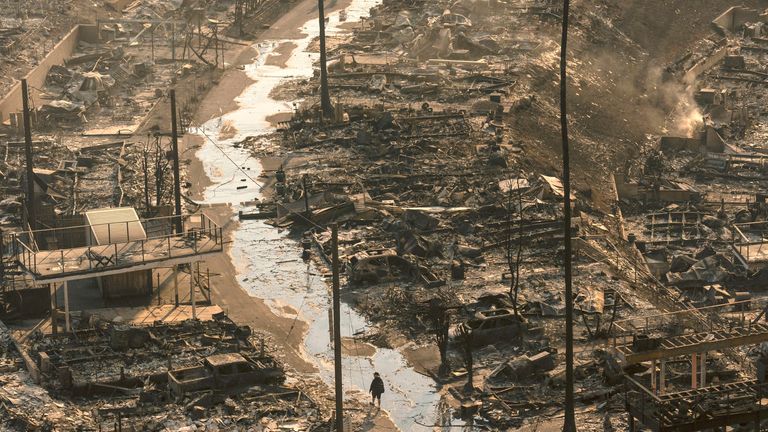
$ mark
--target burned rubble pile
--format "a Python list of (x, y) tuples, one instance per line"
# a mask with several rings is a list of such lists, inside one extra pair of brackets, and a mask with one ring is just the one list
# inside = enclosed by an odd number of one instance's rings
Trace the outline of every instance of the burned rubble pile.
[[(765, 430), (768, 358), (767, 169), (765, 97), (768, 12), (737, 5), (710, 19), (708, 34), (667, 54), (647, 47), (658, 39), (637, 4), (584, 1), (572, 15), (569, 73), (573, 178), (564, 184), (559, 165), (558, 82), (562, 9), (555, 0), (382, 0), (359, 22), (345, 22), (356, 6), (327, 5), (330, 11), (327, 74), (310, 76), (292, 60), (301, 55), (305, 66), (323, 43), (290, 40), (294, 20), (300, 24), (308, 2), (265, 0), (185, 2), (155, 1), (105, 2), (110, 13), (74, 27), (66, 55), (35, 77), (29, 110), (11, 105), (0, 136), (0, 251), (0, 430), (303, 430), (331, 430), (335, 402), (344, 403), (347, 430), (374, 430), (411, 421), (425, 428), (464, 427), (480, 430), (542, 430), (560, 424), (572, 359), (577, 419), (581, 430)], [(0, 61), (30, 59), (30, 48), (14, 46), (59, 21), (24, 16), (25, 5), (14, 18), (0, 18)], [(249, 81), (273, 90), (264, 106), (294, 107), (253, 121)], [(369, 403), (365, 375), (378, 369), (387, 378), (382, 410)], [(574, 307), (575, 356), (567, 360), (563, 325), (571, 299)], [(237, 38), (268, 31), (270, 41), (252, 47)], [(330, 394), (331, 374), (345, 380), (342, 402)], [(572, 260), (573, 299), (564, 298), (565, 266)], [(325, 299), (331, 293), (331, 342), (325, 339)], [(295, 6), (298, 12), (271, 29), (268, 22)], [(211, 88), (225, 93), (198, 107), (201, 94)], [(259, 223), (232, 224), (233, 209)], [(334, 281), (334, 290), (316, 289), (315, 277)], [(74, 0), (45, 6), (71, 10)], [(680, 7), (693, 21), (703, 13)], [(573, 256), (565, 257), (566, 240), (571, 239)], [(243, 97), (227, 107), (229, 92)], [(35, 141), (23, 130), (30, 119)], [(668, 1), (651, 7), (671, 11)], [(314, 26), (295, 27), (311, 36)]]
[(149, 56), (135, 46), (147, 28), (136, 25), (140, 28), (104, 24), (98, 28), (100, 39), (96, 42), (80, 41), (76, 52), (62, 65), (54, 65), (49, 71), (40, 98), (47, 100), (38, 110), (36, 118), (38, 126), (42, 131), (61, 128), (85, 131), (86, 135), (131, 135), (146, 115), (165, 94), (161, 89), (173, 80), (186, 78), (207, 72), (208, 66), (195, 62), (186, 62), (178, 68), (170, 59), (162, 62), (160, 57), (167, 57), (167, 47), (158, 47), (157, 59), (154, 52)]
[[(60, 225), (53, 219), (71, 217), (93, 208), (134, 205), (149, 213), (168, 204), (173, 185), (170, 162), (167, 153), (170, 143), (170, 131), (158, 124), (159, 111), (168, 101), (167, 87), (173, 82), (185, 96), (179, 100), (180, 127), (185, 127), (200, 95), (211, 87), (211, 81), (223, 72), (206, 63), (213, 52), (193, 56), (183, 35), (190, 37), (190, 22), (175, 22), (173, 17), (185, 10), (178, 3), (162, 1), (131, 5), (120, 17), (106, 16), (95, 24), (81, 24), (72, 53), (64, 58), (62, 63), (49, 66), (43, 85), (29, 89), (32, 96), (31, 123), (37, 134), (34, 155), (36, 179), (46, 196), (42, 210), (49, 226)], [(6, 205), (12, 207), (23, 189), (22, 174), (16, 170), (24, 165), (23, 140), (9, 139), (2, 135), (3, 144), (8, 146), (0, 174), (8, 192)], [(10, 112), (2, 130), (18, 137), (23, 134), (22, 112)], [(157, 21), (158, 16), (168, 17), (166, 22)]]
[[(728, 425), (740, 415), (752, 415), (762, 412), (759, 404), (740, 402), (725, 410), (712, 407), (718, 400), (763, 392), (764, 378), (760, 371), (765, 362), (764, 346), (754, 346), (739, 335), (752, 335), (750, 341), (763, 342), (765, 307), (764, 228), (766, 216), (764, 162), (764, 125), (760, 101), (764, 96), (762, 88), (763, 51), (760, 47), (766, 15), (756, 10), (738, 6), (728, 9), (712, 21), (713, 32), (666, 68), (667, 80), (686, 84), (677, 87), (677, 106), (666, 123), (667, 135), (649, 137), (642, 157), (613, 177), (619, 203), (617, 214), (624, 220), (624, 233), (633, 253), (648, 271), (649, 281), (670, 313), (634, 321), (616, 322), (627, 344), (630, 337), (632, 349), (622, 349), (626, 364), (648, 364), (650, 352), (669, 350), (692, 355), (686, 362), (669, 354), (656, 354), (649, 371), (629, 377), (628, 407), (643, 424), (695, 424), (702, 414)], [(684, 391), (689, 388), (701, 388), (701, 407), (688, 412), (681, 405), (690, 401)], [(668, 395), (665, 401), (647, 397), (649, 388), (653, 394)]]
[[(235, 144), (258, 155), (283, 156), (286, 163), (268, 176), (275, 195), (258, 204), (259, 212), (243, 212), (240, 217), (264, 219), (301, 237), (305, 255), (329, 266), (331, 251), (330, 223), (340, 223), (339, 243), (348, 299), (378, 327), (360, 337), (382, 346), (402, 346), (406, 338), (415, 358), (432, 346), (430, 362), (418, 357), (420, 366), (443, 386), (458, 417), (492, 428), (518, 428), (559, 412), (564, 377), (562, 327), (562, 183), (521, 136), (522, 118), (554, 107), (546, 92), (538, 92), (526, 72), (552, 71), (553, 51), (546, 37), (514, 44), (510, 33), (498, 30), (500, 16), (486, 16), (467, 2), (431, 2), (427, 5), (384, 1), (349, 38), (333, 39), (329, 68), (333, 114), (323, 118), (317, 92), (318, 78), (283, 83), (271, 96), (279, 98), (297, 94), (307, 98), (270, 140), (256, 136)], [(670, 136), (650, 137), (640, 156), (610, 178), (607, 200), (591, 194), (602, 187), (580, 188), (574, 193), (575, 295), (577, 346), (575, 393), (587, 429), (634, 427), (636, 419), (651, 429), (675, 423), (696, 425), (708, 414), (725, 423), (763, 411), (754, 397), (764, 383), (755, 372), (766, 358), (750, 341), (764, 341), (763, 234), (768, 208), (761, 190), (764, 170), (760, 99), (763, 14), (736, 6), (713, 20), (714, 33), (664, 69), (659, 87), (681, 92), (668, 97), (679, 101), (665, 123)], [(558, 10), (549, 4), (506, 5), (505, 16), (538, 35), (558, 25)], [(715, 405), (720, 397), (745, 397), (728, 408), (714, 409), (709, 405), (686, 411), (691, 389), (701, 389), (702, 398)], [(597, 170), (606, 160), (593, 153)]]
[(38, 2), (37, 4), (4, 1), (1, 5), (5, 12), (0, 20), (0, 93), (5, 94), (15, 83), (13, 79), (15, 75), (24, 75), (44, 58), (48, 50), (70, 31), (71, 27), (78, 22), (76, 0)]
[[(42, 140), (34, 143), (33, 148), (47, 150), (34, 152), (34, 169), (35, 181), (43, 194), (40, 206), (41, 216), (50, 221), (67, 219), (83, 211), (120, 203), (122, 193), (118, 174), (120, 162), (126, 153), (126, 147), (122, 141), (74, 149), (68, 146), (55, 141)], [(11, 229), (22, 220), (22, 213), (24, 178), (24, 153), (23, 142), (7, 141), (2, 146), (5, 156), (4, 160), (0, 163), (1, 181), (7, 193), (0, 206), (4, 214), (3, 225)]]
[[(385, 2), (349, 40), (337, 41), (328, 77), (335, 96), (333, 120), (321, 121), (314, 96), (317, 80), (287, 82), (274, 92), (278, 97), (296, 90), (309, 98), (289, 119), (279, 124), (275, 147), (259, 136), (235, 144), (261, 155), (289, 154), (286, 164), (270, 175), (275, 197), (258, 204), (259, 212), (241, 212), (241, 218), (271, 218), (268, 223), (300, 233), (307, 257), (317, 251), (319, 261), (328, 264), (331, 253), (330, 223), (340, 223), (339, 245), (347, 287), (344, 295), (379, 328), (359, 337), (383, 346), (397, 346), (399, 334), (419, 346), (439, 346), (423, 372), (435, 377), (451, 396), (456, 415), (491, 428), (520, 427), (533, 418), (552, 415), (560, 410), (564, 375), (561, 328), (564, 305), (561, 291), (563, 186), (555, 172), (545, 171), (526, 158), (526, 145), (514, 137), (515, 119), (540, 102), (535, 95), (515, 90), (520, 84), (509, 66), (541, 68), (550, 47), (546, 41), (521, 41), (507, 52), (509, 33), (487, 33), (500, 23), (476, 9), (472, 21), (443, 1), (409, 9), (403, 2)], [(576, 280), (579, 342), (594, 347), (612, 332), (614, 322), (653, 310), (651, 300), (634, 292), (629, 262), (617, 257), (620, 253), (604, 222), (606, 215), (590, 207), (588, 196), (577, 195), (572, 235), (578, 237)], [(578, 397), (585, 405), (585, 423), (622, 425), (621, 369), (610, 356), (585, 349), (577, 362)], [(518, 10), (521, 25), (556, 27), (558, 10), (542, 5)], [(421, 31), (427, 47), (443, 41), (447, 50), (439, 55), (430, 49), (408, 51), (405, 35)], [(385, 63), (379, 50), (393, 54)]]
[(55, 424), (60, 428), (73, 430), (77, 428), (88, 427), (92, 423), (90, 413), (79, 409), (74, 405), (52, 399), (45, 390), (35, 384), (28, 373), (24, 369), (24, 365), (18, 354), (10, 331), (4, 324), (0, 323), (0, 361), (2, 373), (0, 379), (0, 426), (3, 430), (16, 431), (39, 430), (46, 426), (51, 427)]
[[(272, 430), (284, 426), (309, 431), (323, 423), (318, 406), (310, 394), (293, 387), (281, 385), (286, 377), (281, 365), (267, 352), (264, 340), (252, 335), (249, 327), (237, 326), (221, 313), (211, 321), (188, 321), (137, 326), (103, 320), (97, 315), (82, 317), (79, 327), (71, 336), (63, 338), (33, 333), (24, 343), (23, 348), (39, 369), (48, 396), (67, 405), (75, 403), (85, 416), (66, 415), (67, 424), (79, 424), (87, 430), (111, 428), (113, 424), (136, 430), (229, 430), (237, 428), (254, 428), (258, 430)], [(25, 424), (32, 429), (45, 426), (39, 421), (46, 417), (20, 406), (19, 400), (11, 397), (10, 388), (8, 393), (2, 394), (9, 419), (7, 424)], [(56, 427), (64, 427), (63, 419), (56, 419)]]
[[(754, 297), (761, 297), (765, 278), (762, 266), (762, 227), (768, 214), (763, 191), (764, 186), (762, 138), (764, 134), (758, 106), (762, 93), (749, 76), (755, 76), (753, 71), (760, 68), (762, 53), (754, 47), (761, 40), (762, 16), (756, 10), (734, 7), (713, 21), (715, 32), (695, 49), (669, 67), (670, 73), (691, 80), (691, 85), (681, 97), (677, 120), (669, 135), (659, 137), (640, 165), (616, 177), (616, 186), (626, 224), (626, 232), (643, 256), (654, 276), (678, 290), (683, 298), (698, 306), (748, 301)], [(719, 25), (736, 16), (743, 24), (732, 27)]]
[[(317, 377), (305, 377), (284, 364), (285, 354), (270, 334), (252, 334), (249, 326), (237, 325), (223, 314), (204, 320), (194, 311), (212, 304), (211, 272), (199, 266), (207, 256), (224, 251), (223, 231), (187, 196), (190, 183), (182, 180), (195, 149), (190, 145), (181, 159), (171, 141), (181, 141), (201, 98), (230, 68), (229, 48), (248, 43), (219, 35), (232, 32), (229, 17), (246, 2), (213, 2), (139, 1), (86, 4), (71, 23), (64, 17), (26, 18), (27, 5), (13, 4), (25, 16), (0, 18), (0, 41), (17, 43), (11, 52), (0, 47), (0, 67), (4, 73), (39, 49), (41, 61), (29, 76), (21, 66), (8, 76), (27, 78), (3, 95), (0, 117), (0, 185), (5, 193), (1, 200), (0, 321), (0, 429), (12, 431), (45, 430), (207, 430), (328, 430), (330, 408), (326, 384)], [(246, 17), (258, 30), (287, 11), (294, 1), (247, 1)], [(111, 306), (142, 305), (125, 316), (144, 313), (156, 303), (156, 321), (138, 324), (130, 318), (108, 320), (99, 313)], [(68, 10), (79, 4), (68, 2), (38, 2), (41, 15), (52, 5)], [(186, 215), (172, 221), (168, 217), (183, 196)], [(54, 47), (58, 37), (49, 27), (60, 23), (68, 38)], [(33, 142), (25, 142), (25, 114), (29, 114)], [(178, 293), (178, 274), (189, 282), (189, 292)], [(37, 44), (47, 36), (50, 52)], [(49, 271), (57, 273), (53, 282), (42, 274)], [(20, 104), (29, 91), (29, 108)], [(174, 185), (185, 194), (174, 197)], [(10, 21), (22, 24), (8, 31)], [(104, 5), (112, 11), (99, 14)]]
[[(525, 38), (523, 29), (529, 29), (532, 33), (541, 27), (555, 29), (559, 22), (557, 2), (519, 2), (499, 5), (505, 12), (492, 16), (484, 6), (470, 2), (451, 2), (437, 1), (407, 5), (402, 2), (384, 2), (355, 32), (354, 39), (337, 41), (329, 54), (329, 86), (335, 97), (352, 105), (374, 97), (381, 103), (392, 103), (431, 111), (429, 103), (468, 103), (456, 110), (484, 114), (496, 110), (501, 97), (516, 101), (512, 104), (524, 108), (531, 103), (526, 73), (546, 64), (545, 56), (556, 47), (547, 40)], [(313, 82), (290, 83), (298, 89), (297, 96), (308, 96), (317, 92)], [(521, 28), (519, 32), (504, 31), (511, 21)], [(464, 15), (478, 16), (474, 22)], [(488, 95), (496, 96), (488, 101)]]

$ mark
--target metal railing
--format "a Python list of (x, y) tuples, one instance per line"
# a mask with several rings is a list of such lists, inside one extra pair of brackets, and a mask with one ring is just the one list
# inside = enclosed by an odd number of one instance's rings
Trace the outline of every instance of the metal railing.
[[(101, 271), (122, 267), (126, 267), (205, 253), (223, 251), (223, 229), (203, 214), (183, 215), (185, 231), (175, 234), (172, 229), (175, 216), (146, 219), (145, 220), (40, 230), (13, 236), (14, 251), (17, 260), (23, 268), (37, 278), (50, 278)], [(24, 239), (58, 230), (87, 230), (93, 238), (94, 229), (103, 232), (106, 226), (107, 244), (43, 251), (38, 250)], [(141, 223), (142, 229), (138, 229), (137, 223)]]
[[(768, 243), (760, 241), (762, 242), (747, 242), (734, 244), (734, 248), (747, 263), (753, 263), (768, 260), (768, 253), (762, 248), (768, 249)], [(757, 250), (752, 251), (754, 246), (757, 246)]]

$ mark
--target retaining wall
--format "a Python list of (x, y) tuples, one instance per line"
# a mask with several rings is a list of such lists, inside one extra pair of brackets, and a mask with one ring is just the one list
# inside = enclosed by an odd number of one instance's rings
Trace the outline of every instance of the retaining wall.
[[(64, 61), (74, 53), (80, 40), (88, 40), (93, 39), (97, 29), (94, 25), (85, 25), (81, 24), (75, 26), (40, 62), (40, 63), (25, 76), (30, 87), (30, 96), (35, 107), (42, 105), (42, 100), (36, 96), (40, 93), (34, 88), (42, 88), (48, 73), (52, 66), (64, 64)], [(9, 119), (10, 113), (21, 112), (22, 108), (22, 98), (21, 85), (19, 81), (0, 101), (0, 122), (4, 122)]]

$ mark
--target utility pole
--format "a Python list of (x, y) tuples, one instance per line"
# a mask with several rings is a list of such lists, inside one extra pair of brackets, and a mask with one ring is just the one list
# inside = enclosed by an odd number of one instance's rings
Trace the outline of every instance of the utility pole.
[(336, 415), (335, 413), (336, 432), (343, 432), (343, 403), (342, 380), (342, 364), (340, 320), (340, 290), (339, 273), (338, 250), (338, 224), (332, 224), (332, 258), (333, 286), (332, 292), (333, 296), (333, 319), (334, 349), (335, 384)]
[(174, 65), (174, 69), (175, 71), (176, 63), (176, 29), (175, 22), (173, 22), (171, 27), (172, 31), (171, 38), (171, 46), (172, 60)]
[(171, 88), (170, 93), (171, 114), (172, 150), (173, 165), (174, 179), (174, 190), (175, 212), (175, 229), (177, 234), (182, 233), (181, 206), (180, 179), (179, 165), (178, 136), (176, 112), (176, 107), (175, 90)]
[(309, 198), (308, 194), (307, 181), (307, 176), (305, 173), (302, 177), (302, 184), (304, 199), (305, 213), (307, 217), (310, 217)]
[(324, 0), (318, 0), (320, 43), (320, 69), (321, 91), (321, 107), (324, 118), (331, 118), (333, 115), (333, 109), (331, 102), (328, 81), (326, 50), (325, 27)]
[(563, 432), (576, 432), (574, 396), (574, 358), (573, 335), (573, 303), (572, 280), (571, 210), (571, 204), (570, 195), (571, 191), (570, 176), (569, 146), (567, 108), (567, 48), (569, 9), (570, 0), (564, 0), (560, 62), (560, 115), (562, 136), (564, 203), (564, 219), (563, 223), (564, 239), (565, 308), (566, 330), (566, 379), (565, 412)]
[(29, 102), (28, 85), (26, 79), (21, 80), (22, 93), (23, 119), (24, 126), (25, 146), (26, 180), (27, 187), (26, 194), (26, 203), (29, 228), (33, 231), (36, 227), (36, 203), (34, 187), (33, 157), (32, 150), (31, 121), (30, 122)]

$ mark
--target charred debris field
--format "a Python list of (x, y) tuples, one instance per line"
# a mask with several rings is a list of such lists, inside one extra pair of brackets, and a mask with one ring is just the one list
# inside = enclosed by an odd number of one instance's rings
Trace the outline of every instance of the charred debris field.
[[(450, 431), (563, 430), (610, 431), (748, 431), (768, 429), (768, 113), (768, 1), (599, 0), (145, 0), (0, 2), (0, 203), (0, 431)], [(564, 170), (564, 124), (570, 167)]]

